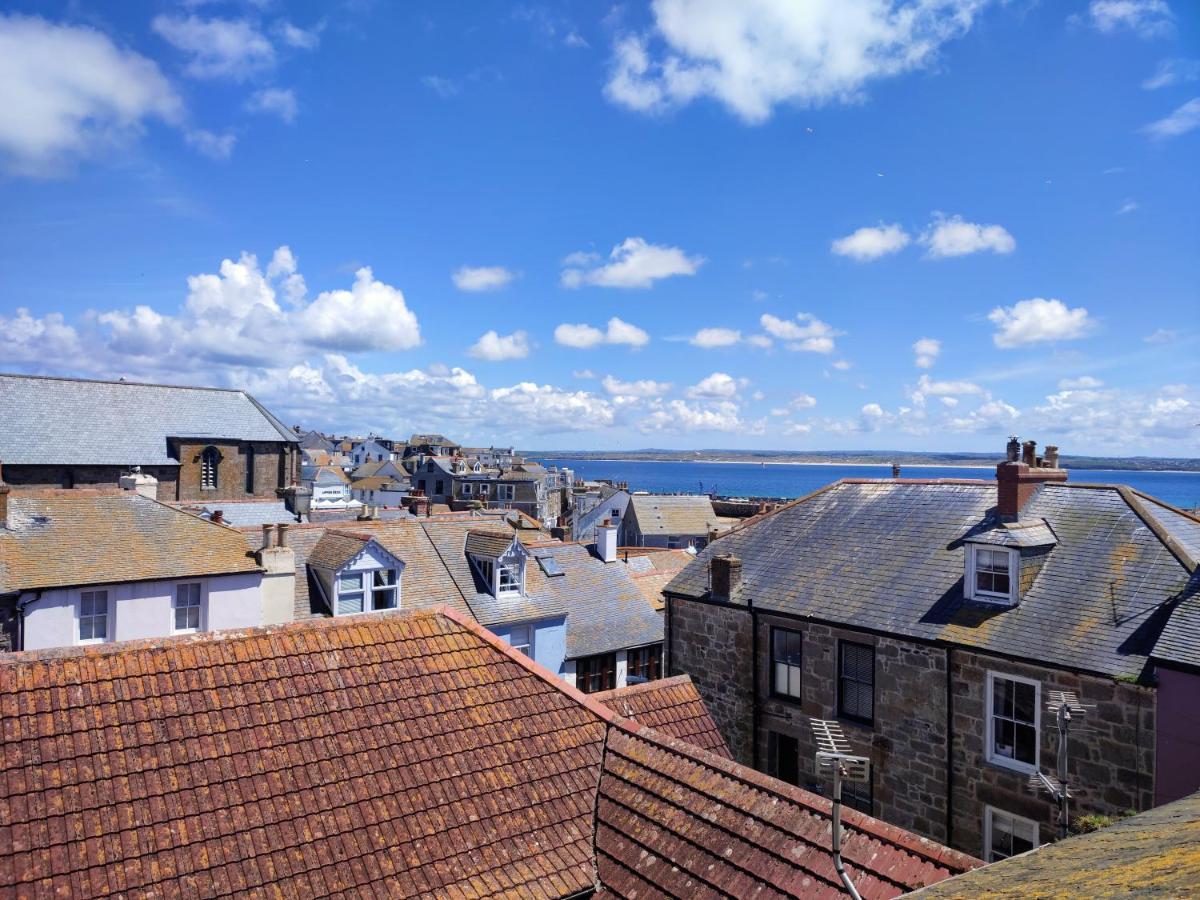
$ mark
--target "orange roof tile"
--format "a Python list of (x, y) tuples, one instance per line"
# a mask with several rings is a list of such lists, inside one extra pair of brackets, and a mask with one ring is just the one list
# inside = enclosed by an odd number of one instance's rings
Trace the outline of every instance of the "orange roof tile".
[(651, 727), (665, 735), (681, 739), (725, 758), (732, 759), (732, 755), (690, 677), (686, 674), (593, 694), (593, 698), (619, 714)]

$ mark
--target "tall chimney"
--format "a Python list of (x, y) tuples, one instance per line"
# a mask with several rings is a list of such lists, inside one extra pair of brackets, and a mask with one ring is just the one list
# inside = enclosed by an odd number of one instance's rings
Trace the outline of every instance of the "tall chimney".
[(289, 526), (287, 523), (279, 523), (277, 526), (277, 532), (278, 536), (277, 547), (282, 548), (287, 548), (287, 533)]
[(1015, 435), (1011, 435), (1006, 446), (1006, 461), (1015, 463), (1019, 461), (1021, 452), (1019, 438)]
[(742, 571), (742, 563), (739, 557), (727, 553), (712, 557), (710, 561), (710, 592), (713, 600), (724, 601), (729, 601), (740, 583)]
[(274, 529), (275, 528), (274, 524), (262, 524), (262, 532), (263, 536), (261, 549), (264, 550), (271, 549)]
[(7, 524), (8, 502), (11, 489), (3, 480), (2, 469), (2, 465), (0, 465), (0, 529), (5, 528)]
[(899, 464), (893, 462), (891, 466), (892, 474), (892, 478), (896, 479), (900, 478), (901, 472), (901, 468)]
[(1067, 471), (1057, 467), (1058, 448), (1052, 445), (1047, 447), (1047, 455), (1040, 466), (1036, 464), (1036, 441), (1027, 441), (1022, 444), (1022, 461), (1012, 461), (1014, 438), (1008, 442), (1008, 460), (997, 465), (996, 473), (997, 485), (997, 515), (1004, 521), (1014, 521), (1019, 518), (1021, 510), (1041, 485), (1048, 482), (1065, 482), (1068, 477)]
[(611, 523), (611, 519), (605, 518), (596, 528), (596, 543), (597, 553), (604, 563), (609, 563), (617, 561), (617, 527)]

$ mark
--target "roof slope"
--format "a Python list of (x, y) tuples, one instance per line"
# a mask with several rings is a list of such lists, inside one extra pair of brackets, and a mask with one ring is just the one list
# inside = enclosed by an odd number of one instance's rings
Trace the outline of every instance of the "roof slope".
[(844, 480), (738, 528), (708, 547), (666, 587), (670, 593), (700, 597), (708, 592), (706, 564), (714, 553), (733, 553), (742, 559), (742, 582), (734, 598), (752, 597), (756, 607), (924, 639), (945, 641), (1109, 675), (1141, 673), (1171, 603), (1187, 585), (1190, 572), (1130, 503), (1131, 493), (1117, 486), (1044, 484), (1023, 509), (1023, 517), (1046, 520), (1059, 540), (1016, 608), (1002, 608), (963, 599), (964, 553), (961, 538), (984, 521), (995, 504), (996, 488), (991, 482)]
[(592, 694), (593, 698), (621, 715), (653, 728), (665, 736), (681, 739), (724, 758), (732, 759), (732, 755), (690, 677), (686, 674)]
[(167, 437), (200, 437), (296, 443), (298, 436), (280, 422), (245, 391), (16, 375), (0, 375), (0, 409), (5, 410), (5, 427), (0, 430), (0, 461), (11, 464), (171, 465), (179, 462), (168, 454)]
[(1200, 881), (1200, 793), (1133, 816), (1094, 833), (1076, 836), (998, 862), (920, 892), (921, 897), (1023, 898), (1032, 897), (1194, 897)]
[(9, 497), (8, 529), (0, 528), (0, 594), (9, 591), (251, 572), (260, 570), (242, 535), (236, 530), (203, 519), (129, 491), (74, 489), (66, 490), (13, 491)]
[[(704, 895), (705, 880), (765, 896), (785, 890), (808, 897), (832, 876), (826, 801), (615, 715), (464, 617), (447, 610), (412, 614), (382, 613), (228, 633), (10, 655), (0, 665), (0, 894), (279, 895), (558, 897), (595, 887), (597, 872), (610, 892), (625, 895), (648, 879), (683, 897)], [(970, 867), (976, 861), (859, 814), (847, 813), (846, 856), (866, 897), (890, 896)]]
[(633, 494), (630, 503), (636, 516), (637, 525), (642, 534), (667, 535), (696, 535), (707, 536), (710, 527), (717, 523), (718, 519), (710, 498), (706, 496), (670, 496)]
[[(830, 852), (830, 802), (675, 739), (665, 739), (652, 733), (613, 729), (609, 735), (597, 811), (596, 848), (599, 877), (610, 893), (623, 897), (829, 897), (845, 895)], [(867, 900), (895, 897), (978, 865), (977, 860), (856, 812), (843, 811), (843, 858), (860, 894)]]
[(0, 805), (9, 811), (0, 827), (0, 889), (94, 896), (107, 893), (216, 895), (261, 891), (283, 896), (350, 894), (471, 896), (499, 894), (553, 898), (594, 885), (591, 823), (606, 726), (592, 711), (472, 630), (444, 615), (374, 615), (249, 631), (226, 639), (147, 642), (123, 651), (76, 652), (0, 662), (1, 743)]

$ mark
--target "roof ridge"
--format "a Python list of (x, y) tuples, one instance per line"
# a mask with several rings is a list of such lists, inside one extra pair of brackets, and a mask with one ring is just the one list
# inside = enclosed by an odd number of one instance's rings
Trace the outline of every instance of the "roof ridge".
[(1139, 493), (1127, 486), (1122, 485), (1117, 487), (1118, 494), (1149, 529), (1189, 573), (1195, 572), (1200, 564), (1188, 551), (1160, 522), (1147, 512), (1142, 503), (1143, 498)]
[(685, 673), (677, 675), (611, 689), (604, 691), (596, 692), (592, 695), (601, 702), (605, 702), (602, 698), (618, 698), (648, 692), (652, 690), (664, 688), (682, 684), (692, 684), (690, 674)]
[(68, 382), (118, 385), (136, 387), (153, 387), (186, 390), (198, 390), (248, 394), (244, 389), (236, 388), (227, 388), (199, 385), (181, 385), (156, 382), (131, 381), (123, 378), (115, 379), (101, 379), (56, 375), (41, 375), (17, 373), (0, 372), (0, 378), (17, 378), (64, 381)]

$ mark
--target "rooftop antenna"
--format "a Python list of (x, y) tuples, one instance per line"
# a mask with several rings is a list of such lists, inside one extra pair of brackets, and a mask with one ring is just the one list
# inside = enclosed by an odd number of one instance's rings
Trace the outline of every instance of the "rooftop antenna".
[(1070, 790), (1068, 764), (1068, 739), (1071, 723), (1075, 717), (1083, 718), (1090, 707), (1081, 703), (1074, 692), (1050, 690), (1046, 710), (1056, 716), (1059, 742), (1057, 777), (1045, 774), (1039, 769), (1029, 776), (1029, 787), (1036, 792), (1040, 790), (1048, 794), (1058, 807), (1058, 823), (1062, 839), (1067, 837), (1069, 830), (1069, 805), (1073, 796)]
[(841, 856), (841, 790), (843, 781), (863, 783), (870, 780), (870, 758), (852, 755), (850, 745), (838, 721), (809, 718), (817, 748), (816, 759), (818, 769), (833, 772), (832, 811), (832, 848), (835, 868), (843, 884), (853, 900), (862, 899), (844, 866)]

